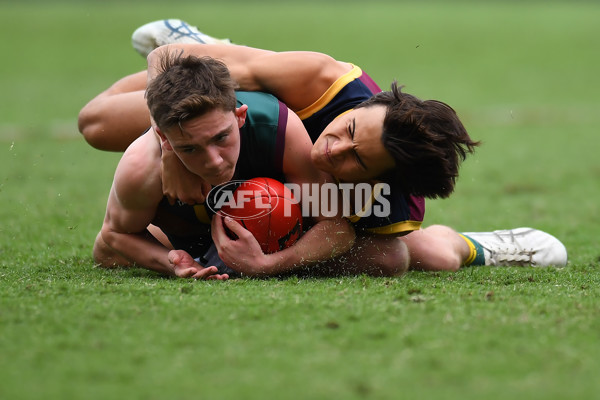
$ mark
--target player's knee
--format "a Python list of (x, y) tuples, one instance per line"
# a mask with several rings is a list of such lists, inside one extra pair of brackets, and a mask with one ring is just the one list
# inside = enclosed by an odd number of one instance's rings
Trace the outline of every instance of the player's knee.
[(427, 258), (423, 259), (419, 264), (415, 266), (415, 269), (430, 271), (456, 271), (462, 266), (462, 261), (459, 256), (459, 255), (449, 249), (438, 248), (436, 252), (430, 254)]
[(99, 117), (93, 107), (88, 105), (81, 110), (78, 116), (78, 129), (88, 143), (94, 148), (103, 149), (105, 133), (105, 129)]
[(438, 237), (451, 236), (455, 235), (455, 231), (451, 228), (447, 226), (443, 225), (431, 225), (427, 227), (422, 229), (422, 232), (430, 236)]
[(456, 247), (455, 242), (457, 234), (452, 228), (442, 225), (432, 225), (422, 230), (418, 246), (413, 245), (412, 251), (418, 261), (413, 267), (416, 269), (434, 271), (457, 271), (462, 266), (463, 260)]
[(455, 230), (447, 226), (441, 225), (435, 225), (426, 229), (431, 229), (432, 231), (439, 240), (436, 246), (438, 250), (436, 261), (440, 270), (449, 271), (456, 271), (462, 267), (464, 261), (457, 246), (457, 239), (461, 244), (463, 240), (459, 238), (459, 236)]
[(456, 254), (448, 254), (444, 257), (440, 257), (436, 263), (437, 268), (435, 269), (442, 271), (450, 271), (454, 272), (461, 268), (461, 261)]

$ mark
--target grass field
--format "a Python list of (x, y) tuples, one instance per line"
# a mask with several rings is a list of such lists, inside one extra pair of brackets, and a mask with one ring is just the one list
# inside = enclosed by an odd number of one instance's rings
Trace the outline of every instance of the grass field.
[[(598, 128), (600, 124), (600, 54), (598, 50), (600, 7), (596, 2), (379, 2), (227, 2), (161, 4), (157, 2), (88, 2), (0, 2), (0, 88), (0, 399), (189, 399), (380, 399), (403, 398), (471, 399), (593, 399), (600, 393), (600, 301), (600, 172)], [(460, 230), (486, 230), (530, 225), (553, 233), (568, 246), (570, 262), (566, 268), (467, 268), (455, 273), (410, 273), (399, 279), (370, 278), (235, 280), (220, 283), (165, 279), (147, 271), (101, 270), (92, 267), (91, 246), (102, 221), (107, 193), (119, 154), (92, 150), (77, 133), (76, 119), (79, 109), (92, 97), (121, 76), (144, 68), (144, 61), (129, 46), (130, 33), (142, 23), (167, 17), (181, 17), (197, 24), (207, 32), (245, 44), (277, 50), (299, 49), (323, 51), (362, 66), (384, 88), (395, 78), (413, 95), (446, 101), (456, 109), (473, 137), (485, 143), (464, 165), (456, 193), (448, 200), (428, 202), (426, 224), (442, 223)]]

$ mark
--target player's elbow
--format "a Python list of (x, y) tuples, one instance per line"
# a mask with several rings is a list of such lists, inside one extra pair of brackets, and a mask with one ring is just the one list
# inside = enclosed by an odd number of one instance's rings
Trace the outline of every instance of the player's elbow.
[(334, 237), (336, 241), (333, 251), (334, 254), (339, 255), (343, 254), (350, 250), (354, 246), (356, 239), (356, 235), (354, 230), (351, 224), (346, 220), (342, 218), (338, 220), (330, 221), (333, 226), (332, 232), (334, 233)]
[(404, 275), (407, 271), (409, 267), (409, 259), (407, 249), (397, 248), (388, 250), (380, 259), (375, 261), (372, 266), (372, 275), (387, 277), (398, 277)]
[(93, 248), (93, 258), (95, 265), (99, 267), (104, 268), (126, 267), (132, 265), (126, 260), (117, 254), (106, 242), (103, 235), (102, 230), (97, 236)]
[(151, 51), (147, 56), (147, 65), (151, 65), (159, 59), (164, 51), (166, 51), (168, 47), (167, 46), (169, 45), (164, 45), (156, 48)]
[(165, 57), (170, 57), (170, 54), (179, 54), (184, 51), (186, 44), (166, 44), (168, 45), (163, 45), (156, 48), (149, 53), (146, 58), (148, 67), (148, 76), (151, 80), (156, 71), (160, 68), (161, 62)]

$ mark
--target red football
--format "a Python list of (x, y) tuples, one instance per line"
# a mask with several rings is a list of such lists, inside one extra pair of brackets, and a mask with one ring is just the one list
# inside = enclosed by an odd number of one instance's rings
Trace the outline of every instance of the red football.
[(294, 201), (292, 191), (277, 180), (261, 177), (245, 181), (236, 188), (229, 202), (221, 207), (220, 212), (223, 216), (228, 216), (237, 221), (254, 235), (265, 253), (272, 253), (291, 246), (300, 236), (302, 232), (302, 222), (301, 205)]

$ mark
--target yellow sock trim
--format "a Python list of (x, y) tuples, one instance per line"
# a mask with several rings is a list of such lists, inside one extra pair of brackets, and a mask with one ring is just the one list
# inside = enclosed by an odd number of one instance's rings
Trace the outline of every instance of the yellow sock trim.
[(459, 233), (459, 237), (460, 235), (466, 242), (469, 248), (470, 254), (469, 252), (469, 257), (467, 258), (463, 264), (463, 266), (468, 266), (475, 261), (477, 254), (477, 250), (475, 245), (465, 236)]

